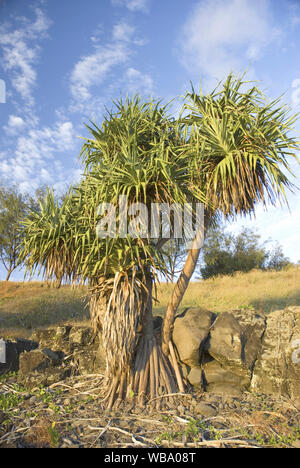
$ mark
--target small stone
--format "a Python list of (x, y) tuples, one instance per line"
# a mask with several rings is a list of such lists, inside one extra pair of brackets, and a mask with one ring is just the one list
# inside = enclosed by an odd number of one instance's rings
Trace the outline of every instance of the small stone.
[(183, 405), (179, 405), (177, 409), (180, 414), (184, 414), (185, 412), (185, 407)]
[(190, 371), (187, 377), (188, 380), (191, 384), (192, 385), (199, 388), (202, 388), (202, 370), (200, 366), (198, 367), (193, 367)]
[(209, 404), (203, 402), (199, 402), (195, 408), (194, 410), (196, 414), (198, 414), (206, 418), (212, 417), (216, 415), (217, 414), (217, 410), (212, 406)]

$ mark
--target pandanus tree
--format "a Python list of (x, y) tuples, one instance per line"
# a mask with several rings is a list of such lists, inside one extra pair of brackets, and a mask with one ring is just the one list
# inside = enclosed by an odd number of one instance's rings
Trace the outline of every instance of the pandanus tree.
[[(64, 246), (70, 253), (67, 261), (61, 263), (66, 276), (76, 275), (89, 285), (91, 319), (95, 332), (100, 334), (106, 352), (107, 370), (102, 389), (106, 408), (136, 394), (141, 405), (147, 398), (153, 400), (162, 393), (169, 394), (185, 390), (181, 373), (172, 341), (172, 330), (175, 314), (194, 271), (200, 251), (200, 240), (213, 218), (221, 214), (227, 218), (254, 212), (256, 204), (285, 200), (285, 188), (292, 188), (288, 175), (290, 168), (289, 157), (293, 157), (299, 145), (289, 134), (295, 119), (279, 101), (268, 102), (255, 86), (244, 91), (246, 84), (230, 75), (223, 85), (208, 95), (197, 94), (194, 90), (186, 95), (181, 117), (175, 120), (168, 117), (166, 107), (152, 100), (143, 102), (137, 97), (116, 103), (114, 112), (108, 112), (100, 129), (94, 124), (88, 127), (91, 136), (85, 141), (81, 154), (84, 170), (83, 181), (72, 191), (66, 210), (70, 215), (60, 233), (56, 230), (57, 246)], [(157, 279), (168, 276), (168, 263), (162, 249), (168, 239), (161, 230), (153, 237), (149, 231), (152, 218), (151, 205), (182, 206), (188, 204), (194, 220), (196, 202), (204, 205), (204, 226), (196, 231), (182, 271), (176, 284), (160, 331), (154, 329), (152, 311)], [(38, 253), (44, 244), (28, 241), (36, 228), (28, 222), (24, 244), (24, 255), (32, 262), (40, 263), (45, 266), (52, 251), (43, 246), (41, 257)], [(129, 226), (124, 230), (123, 202), (129, 210)], [(147, 216), (140, 217), (143, 205)], [(174, 234), (174, 222), (169, 231)], [(36, 224), (40, 226), (41, 219), (36, 219)], [(103, 233), (104, 220), (107, 226)], [(136, 229), (130, 230), (133, 222)]]
[(64, 278), (67, 282), (76, 276), (76, 269), (74, 265), (73, 247), (72, 243), (71, 220), (73, 219), (71, 199), (70, 195), (66, 196), (60, 205), (55, 198), (53, 192), (48, 189), (45, 198), (39, 202), (39, 206), (32, 208), (28, 217), (23, 220), (22, 225), (22, 229), (26, 234), (23, 238), (21, 246), (22, 246), (19, 258), (21, 263), (25, 263), (26, 267), (26, 273), (31, 275), (37, 273), (43, 275), (45, 279), (55, 281), (55, 286), (59, 288)]
[[(299, 142), (290, 135), (297, 117), (290, 114), (288, 106), (282, 105), (280, 97), (270, 102), (255, 85), (246, 90), (248, 83), (230, 74), (222, 86), (207, 95), (197, 94), (194, 89), (186, 95), (183, 111), (186, 115), (182, 122), (183, 127), (188, 137), (188, 150), (194, 163), (191, 178), (206, 194), (204, 229), (206, 231), (213, 215), (219, 214), (227, 219), (254, 213), (258, 203), (265, 206), (269, 203), (274, 206), (276, 202), (287, 203), (285, 189), (292, 190), (294, 186), (289, 178), (292, 174), (291, 163), (298, 161), (296, 153), (299, 149)], [(172, 328), (176, 311), (186, 290), (199, 258), (200, 249), (196, 248), (189, 251), (185, 264), (173, 291), (165, 316), (163, 332), (163, 345), (166, 352), (168, 342), (171, 338)]]
[[(166, 107), (151, 101), (144, 103), (138, 98), (117, 103), (116, 113), (108, 115), (100, 129), (95, 126), (89, 128), (93, 138), (87, 140), (83, 147), (82, 156), (85, 167), (85, 179), (77, 191), (81, 215), (81, 222), (77, 229), (79, 250), (87, 249), (86, 253), (81, 253), (82, 263), (81, 276), (90, 282), (92, 296), (90, 306), (92, 322), (96, 331), (100, 331), (107, 358), (107, 377), (106, 394), (108, 408), (112, 405), (117, 395), (117, 401), (121, 401), (125, 395), (138, 394), (141, 405), (148, 392), (151, 399), (156, 397), (160, 389), (164, 389), (168, 394), (184, 387), (171, 341), (168, 348), (171, 352), (169, 356), (162, 353), (160, 340), (153, 327), (152, 304), (154, 291), (158, 276), (168, 276), (168, 268), (162, 249), (164, 242), (162, 231), (154, 238), (150, 236), (151, 204), (182, 205), (196, 200), (204, 202), (204, 193), (191, 181), (189, 167), (191, 162), (185, 148), (185, 142), (177, 127), (177, 123), (168, 118)], [(139, 236), (129, 230), (134, 220), (129, 221), (128, 229), (122, 233), (120, 213), (110, 211), (107, 216), (110, 223), (116, 220), (120, 231), (116, 232), (116, 225), (110, 225), (110, 230), (117, 235), (99, 238), (96, 227), (99, 204), (109, 203), (112, 207), (120, 205), (120, 197), (126, 197), (128, 212), (134, 208), (146, 210), (145, 227), (141, 222)]]

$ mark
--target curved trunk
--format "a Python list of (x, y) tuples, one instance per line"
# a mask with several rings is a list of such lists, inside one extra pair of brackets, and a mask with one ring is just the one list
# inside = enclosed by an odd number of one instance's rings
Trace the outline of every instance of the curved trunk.
[(171, 341), (175, 314), (189, 284), (191, 278), (195, 270), (200, 253), (204, 237), (204, 229), (199, 229), (193, 241), (192, 247), (189, 251), (187, 259), (179, 278), (175, 286), (167, 308), (163, 323), (162, 338), (162, 349), (165, 355), (169, 355), (169, 344)]

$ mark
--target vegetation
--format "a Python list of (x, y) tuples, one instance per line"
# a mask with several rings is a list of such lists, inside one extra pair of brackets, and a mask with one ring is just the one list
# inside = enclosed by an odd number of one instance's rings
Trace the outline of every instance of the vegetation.
[(49, 289), (45, 282), (28, 282), (24, 283), (8, 282), (0, 282), (0, 332), (2, 337), (13, 338), (14, 336), (21, 337), (29, 337), (33, 329), (46, 327), (67, 322), (74, 323), (86, 322), (89, 317), (89, 313), (86, 307), (86, 299), (87, 289), (83, 287), (77, 287), (73, 289), (69, 286), (64, 286), (59, 290)]
[(7, 272), (6, 280), (8, 281), (12, 272), (18, 267), (19, 247), (22, 235), (19, 229), (22, 218), (28, 214), (28, 205), (26, 197), (20, 193), (18, 191), (16, 187), (7, 188), (3, 186), (0, 189), (0, 260)]
[[(273, 310), (278, 310), (290, 306), (300, 305), (300, 267), (289, 267), (280, 271), (268, 271), (254, 270), (248, 273), (236, 273), (231, 276), (219, 276), (203, 281), (191, 282), (187, 292), (178, 310), (178, 314), (188, 307), (201, 307), (216, 312), (223, 312), (231, 309), (246, 308), (253, 308), (268, 313)], [(83, 298), (87, 293), (87, 287), (73, 289), (69, 286), (64, 286), (59, 290), (48, 289), (46, 283), (38, 282), (24, 283), (0, 282), (0, 328), (1, 336), (6, 338), (21, 337), (30, 337), (33, 329), (54, 326), (64, 324), (80, 324), (89, 325), (89, 313)], [(163, 317), (172, 293), (173, 284), (162, 283), (157, 286), (157, 298), (158, 302), (154, 304), (153, 313)]]
[(53, 192), (48, 189), (45, 198), (39, 202), (38, 208), (32, 209), (30, 215), (22, 221), (23, 225), (23, 232), (30, 232), (30, 236), (26, 236), (22, 239), (23, 245), (23, 249), (19, 257), (21, 264), (26, 260), (27, 271), (33, 272), (38, 267), (38, 274), (42, 274), (47, 280), (56, 280), (56, 287), (60, 288), (63, 278), (67, 281), (71, 279), (73, 275), (71, 267), (74, 263), (72, 255), (72, 214), (70, 210), (71, 204), (70, 199), (67, 194), (61, 199), (56, 199)]
[[(199, 307), (219, 313), (234, 309), (246, 309), (251, 308), (268, 313), (274, 310), (281, 310), (288, 306), (300, 306), (300, 268), (292, 266), (280, 271), (257, 270), (253, 270), (247, 273), (237, 272), (230, 276), (226, 275), (222, 276), (213, 277), (204, 281), (191, 282), (184, 298), (178, 311), (179, 313), (188, 307)], [(154, 314), (164, 315), (164, 314), (172, 293), (172, 286), (167, 284), (161, 284), (158, 288), (158, 295), (159, 303), (154, 309)]]
[[(66, 384), (59, 385), (54, 389), (41, 387), (29, 390), (17, 384), (14, 375), (1, 376), (0, 385), (0, 448), (9, 447), (46, 448), (81, 447), (100, 448), (125, 447), (169, 447), (180, 448), (195, 447), (299, 447), (300, 438), (299, 419), (296, 402), (283, 398), (276, 398), (249, 392), (240, 397), (199, 393), (191, 395), (177, 395), (176, 408), (172, 413), (147, 413), (119, 411), (112, 411), (109, 416), (102, 411), (98, 411), (98, 398), (87, 401), (86, 396), (99, 387), (99, 376), (74, 377)], [(200, 413), (203, 405), (212, 409), (212, 416), (205, 416)]]
[(236, 236), (230, 233), (226, 233), (222, 227), (218, 227), (210, 229), (203, 245), (203, 258), (204, 266), (200, 267), (201, 277), (205, 279), (218, 275), (232, 274), (237, 271), (246, 272), (255, 269), (269, 269), (280, 270), (285, 267), (290, 263), (288, 258), (284, 256), (281, 245), (276, 245), (272, 251), (267, 250), (266, 243), (262, 244), (260, 241), (260, 235), (256, 234), (253, 229), (245, 228)]
[[(144, 225), (139, 224), (139, 235), (135, 236), (118, 232), (114, 237), (98, 235), (99, 215), (104, 215), (109, 228), (115, 229), (114, 221), (121, 223), (120, 213), (108, 213), (109, 207), (99, 212), (101, 202), (117, 206), (121, 195), (126, 195), (128, 204), (142, 203), (149, 208), (151, 203), (177, 204), (195, 206), (195, 202), (203, 202), (205, 211), (204, 222), (205, 231), (218, 216), (227, 218), (254, 211), (257, 204), (285, 200), (285, 189), (293, 187), (286, 175), (290, 169), (290, 159), (298, 147), (297, 142), (289, 134), (295, 120), (278, 100), (269, 103), (255, 86), (244, 92), (244, 82), (230, 75), (222, 87), (205, 96), (194, 91), (187, 93), (183, 108), (183, 117), (176, 120), (167, 115), (167, 107), (151, 100), (143, 102), (137, 97), (116, 103), (114, 111), (108, 112), (101, 127), (89, 126), (91, 137), (84, 143), (81, 156), (84, 167), (84, 177), (80, 185), (72, 190), (62, 206), (54, 205), (51, 196), (47, 195), (40, 213), (33, 213), (27, 220), (21, 255), (21, 260), (26, 262), (30, 273), (43, 267), (46, 278), (54, 276), (72, 281), (79, 279), (89, 285), (91, 317), (95, 332), (101, 333), (107, 360), (107, 373), (103, 386), (103, 396), (108, 408), (134, 393), (142, 406), (146, 395), (153, 401), (162, 387), (167, 394), (185, 390), (174, 351), (171, 335), (175, 314), (182, 300), (198, 261), (203, 230), (197, 231), (178, 281), (175, 286), (165, 314), (161, 336), (154, 335), (152, 303), (158, 276), (168, 277), (169, 267), (162, 250), (166, 240), (161, 232), (154, 242)], [(196, 208), (191, 208), (194, 217)]]
[(39, 209), (39, 202), (45, 195), (45, 188), (42, 187), (36, 190), (34, 196), (21, 193), (16, 186), (9, 186), (6, 184), (0, 186), (0, 261), (6, 270), (7, 272), (6, 281), (8, 281), (13, 271), (22, 265), (19, 257), (20, 251), (20, 245), (24, 236), (23, 225), (23, 221), (30, 213), (34, 208), (37, 212)]

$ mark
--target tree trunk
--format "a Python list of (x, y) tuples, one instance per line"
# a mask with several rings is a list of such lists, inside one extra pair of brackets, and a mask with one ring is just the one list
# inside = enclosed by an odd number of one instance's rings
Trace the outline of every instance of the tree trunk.
[(10, 271), (9, 269), (6, 277), (6, 280), (4, 281), (9, 281), (11, 274), (13, 270), (14, 269), (10, 269)]
[(61, 287), (62, 279), (62, 277), (58, 277), (55, 282), (55, 288), (58, 289)]
[(167, 309), (163, 323), (162, 338), (162, 349), (165, 355), (169, 355), (169, 344), (171, 339), (175, 314), (188, 286), (195, 269), (199, 257), (204, 236), (204, 229), (198, 230), (194, 239), (192, 247), (189, 251), (187, 259), (179, 278), (175, 286), (170, 300)]
[[(132, 285), (116, 277), (114, 287), (108, 302), (103, 321), (102, 341), (106, 353), (107, 365), (107, 373), (103, 387), (103, 395), (107, 410), (114, 406), (118, 407), (123, 400), (136, 398), (139, 405), (144, 406), (146, 400), (159, 409), (161, 400), (157, 397), (163, 394), (173, 394), (179, 391), (184, 392), (184, 387), (174, 350), (170, 342), (170, 357), (164, 356), (161, 349), (161, 340), (160, 331), (154, 330), (153, 326), (152, 303), (152, 277), (149, 276), (146, 284), (147, 292), (141, 287), (138, 292), (137, 284), (133, 278)], [(138, 295), (134, 297), (126, 292), (127, 286)], [(93, 310), (97, 309), (94, 303)], [(168, 397), (163, 401), (168, 401)]]

